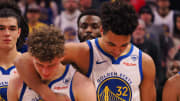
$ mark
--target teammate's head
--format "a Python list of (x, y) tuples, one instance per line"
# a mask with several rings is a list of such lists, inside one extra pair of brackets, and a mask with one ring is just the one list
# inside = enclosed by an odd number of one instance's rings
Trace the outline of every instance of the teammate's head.
[(7, 42), (8, 41), (4, 41), (11, 44), (11, 49), (13, 45), (14, 46), (17, 46), (18, 49), (20, 49), (24, 43), (25, 41), (25, 37), (27, 37), (28, 33), (28, 26), (24, 19), (21, 15), (20, 9), (18, 7), (15, 2), (11, 1), (6, 1), (8, 2), (1, 2), (0, 5), (0, 21), (1, 19), (0, 24), (1, 30), (0, 30), (2, 34), (0, 35), (5, 35), (7, 40), (10, 40)]
[(80, 14), (80, 15), (77, 22), (78, 26), (78, 37), (81, 43), (82, 42), (86, 40), (92, 39), (98, 37), (99, 37), (101, 36), (100, 31), (101, 21), (100, 14), (95, 10), (92, 9), (90, 10), (91, 9), (87, 10)]
[(132, 6), (128, 4), (123, 0), (117, 0), (113, 2), (108, 2), (104, 4), (103, 5), (101, 9), (102, 30), (103, 31), (102, 38), (100, 38), (100, 44), (104, 51), (113, 56), (114, 57), (118, 57), (129, 45), (131, 38), (132, 33), (135, 29), (138, 23), (137, 22), (137, 18), (136, 13)]
[(132, 5), (130, 5), (123, 0), (117, 0), (113, 2), (107, 2), (102, 5), (101, 12), (101, 16), (103, 31), (105, 35), (108, 31), (112, 31), (114, 34), (121, 35), (127, 35), (132, 34), (132, 33), (136, 27), (137, 25), (137, 16), (135, 11)]
[(34, 29), (31, 35), (29, 36), (28, 37), (27, 43), (29, 48), (29, 52), (33, 57), (34, 62), (33, 62), (37, 71), (40, 75), (42, 79), (47, 80), (51, 79), (55, 74), (56, 76), (56, 72), (58, 68), (62, 57), (64, 52), (64, 37), (61, 32), (57, 29), (53, 27), (41, 27), (38, 29)]

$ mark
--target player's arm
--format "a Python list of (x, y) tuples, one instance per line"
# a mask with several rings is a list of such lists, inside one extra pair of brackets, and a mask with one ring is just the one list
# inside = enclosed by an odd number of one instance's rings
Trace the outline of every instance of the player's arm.
[(65, 97), (67, 96), (62, 96), (58, 95), (58, 96), (50, 90), (50, 88), (46, 85), (41, 82), (40, 78), (37, 73), (34, 67), (33, 63), (32, 58), (29, 53), (26, 53), (16, 58), (14, 63), (18, 71), (20, 76), (21, 76), (21, 79), (23, 79), (27, 85), (39, 94), (40, 94), (41, 97), (46, 101), (69, 101), (69, 98)]
[(180, 90), (176, 88), (176, 82), (175, 84), (176, 80), (176, 76), (178, 75), (174, 76), (167, 80), (163, 89), (163, 96), (162, 101), (178, 101), (177, 89), (178, 90)]
[(17, 75), (13, 75), (15, 76), (13, 77), (9, 80), (7, 94), (8, 101), (18, 101), (20, 93), (21, 87), (22, 89), (22, 80), (20, 79), (18, 74), (15, 74)]
[(156, 95), (155, 80), (155, 65), (151, 57), (148, 55), (144, 53), (142, 53), (142, 65), (143, 79), (141, 84), (140, 87), (141, 101), (156, 101)]
[(83, 43), (78, 43), (80, 44), (73, 43), (69, 43), (65, 45), (65, 50), (63, 63), (67, 64), (68, 62), (68, 64), (71, 63), (75, 64), (77, 66), (73, 66), (76, 68), (82, 73), (86, 75), (88, 72), (89, 66), (89, 62), (90, 58), (89, 60), (90, 55), (89, 48), (88, 44), (85, 42)]
[(77, 72), (74, 77), (73, 80), (73, 82), (72, 87), (75, 99), (75, 101), (96, 101), (97, 97), (96, 96), (96, 90), (94, 85), (90, 79), (86, 77), (82, 74), (78, 72)]

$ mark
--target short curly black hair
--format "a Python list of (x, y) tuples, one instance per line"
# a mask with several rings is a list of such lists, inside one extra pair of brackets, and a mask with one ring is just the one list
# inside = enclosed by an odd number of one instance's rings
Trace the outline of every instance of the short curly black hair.
[(48, 27), (50, 26), (43, 26), (45, 27), (41, 27), (37, 29), (33, 29), (32, 35), (31, 33), (28, 37), (27, 43), (28, 47), (28, 51), (29, 51), (31, 55), (43, 62), (47, 62), (47, 61), (51, 62), (54, 58), (58, 57), (62, 57), (64, 52), (64, 37), (60, 30), (59, 30), (52, 26)]
[(119, 35), (127, 35), (132, 34), (133, 30), (134, 31), (138, 24), (138, 18), (134, 9), (132, 5), (129, 4), (123, 0), (116, 0), (113, 2), (106, 2), (102, 5), (101, 9), (101, 13), (100, 13), (101, 15), (102, 25), (104, 33), (105, 34), (109, 31), (111, 31), (116, 34)]
[(97, 16), (97, 17), (101, 18), (99, 12), (95, 9), (88, 9), (86, 10), (79, 15), (77, 22), (78, 26), (79, 26), (80, 19), (84, 16), (89, 15)]

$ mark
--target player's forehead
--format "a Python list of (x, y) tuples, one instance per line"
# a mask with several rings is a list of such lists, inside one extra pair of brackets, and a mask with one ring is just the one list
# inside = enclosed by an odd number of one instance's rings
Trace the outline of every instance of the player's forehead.
[(100, 23), (101, 20), (99, 16), (93, 15), (87, 15), (83, 16), (80, 20), (80, 24), (83, 23)]
[(58, 57), (56, 57), (53, 59), (45, 61), (41, 61), (41, 60), (35, 57), (33, 57), (33, 58), (36, 63), (43, 64), (52, 64), (56, 63), (60, 61), (60, 58)]
[(106, 33), (108, 34), (103, 35), (103, 39), (104, 39), (106, 43), (110, 43), (120, 46), (118, 45), (122, 46), (120, 45), (125, 45), (130, 43), (131, 35), (117, 35), (110, 31), (108, 32)]
[(18, 26), (17, 19), (14, 17), (0, 17), (0, 25), (3, 26)]

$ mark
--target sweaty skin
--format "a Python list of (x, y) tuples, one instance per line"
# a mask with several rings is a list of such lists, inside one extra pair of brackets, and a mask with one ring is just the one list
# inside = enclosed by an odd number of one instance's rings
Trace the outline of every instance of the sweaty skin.
[(180, 75), (178, 72), (177, 74), (167, 80), (164, 87), (163, 92), (163, 101), (180, 101)]

